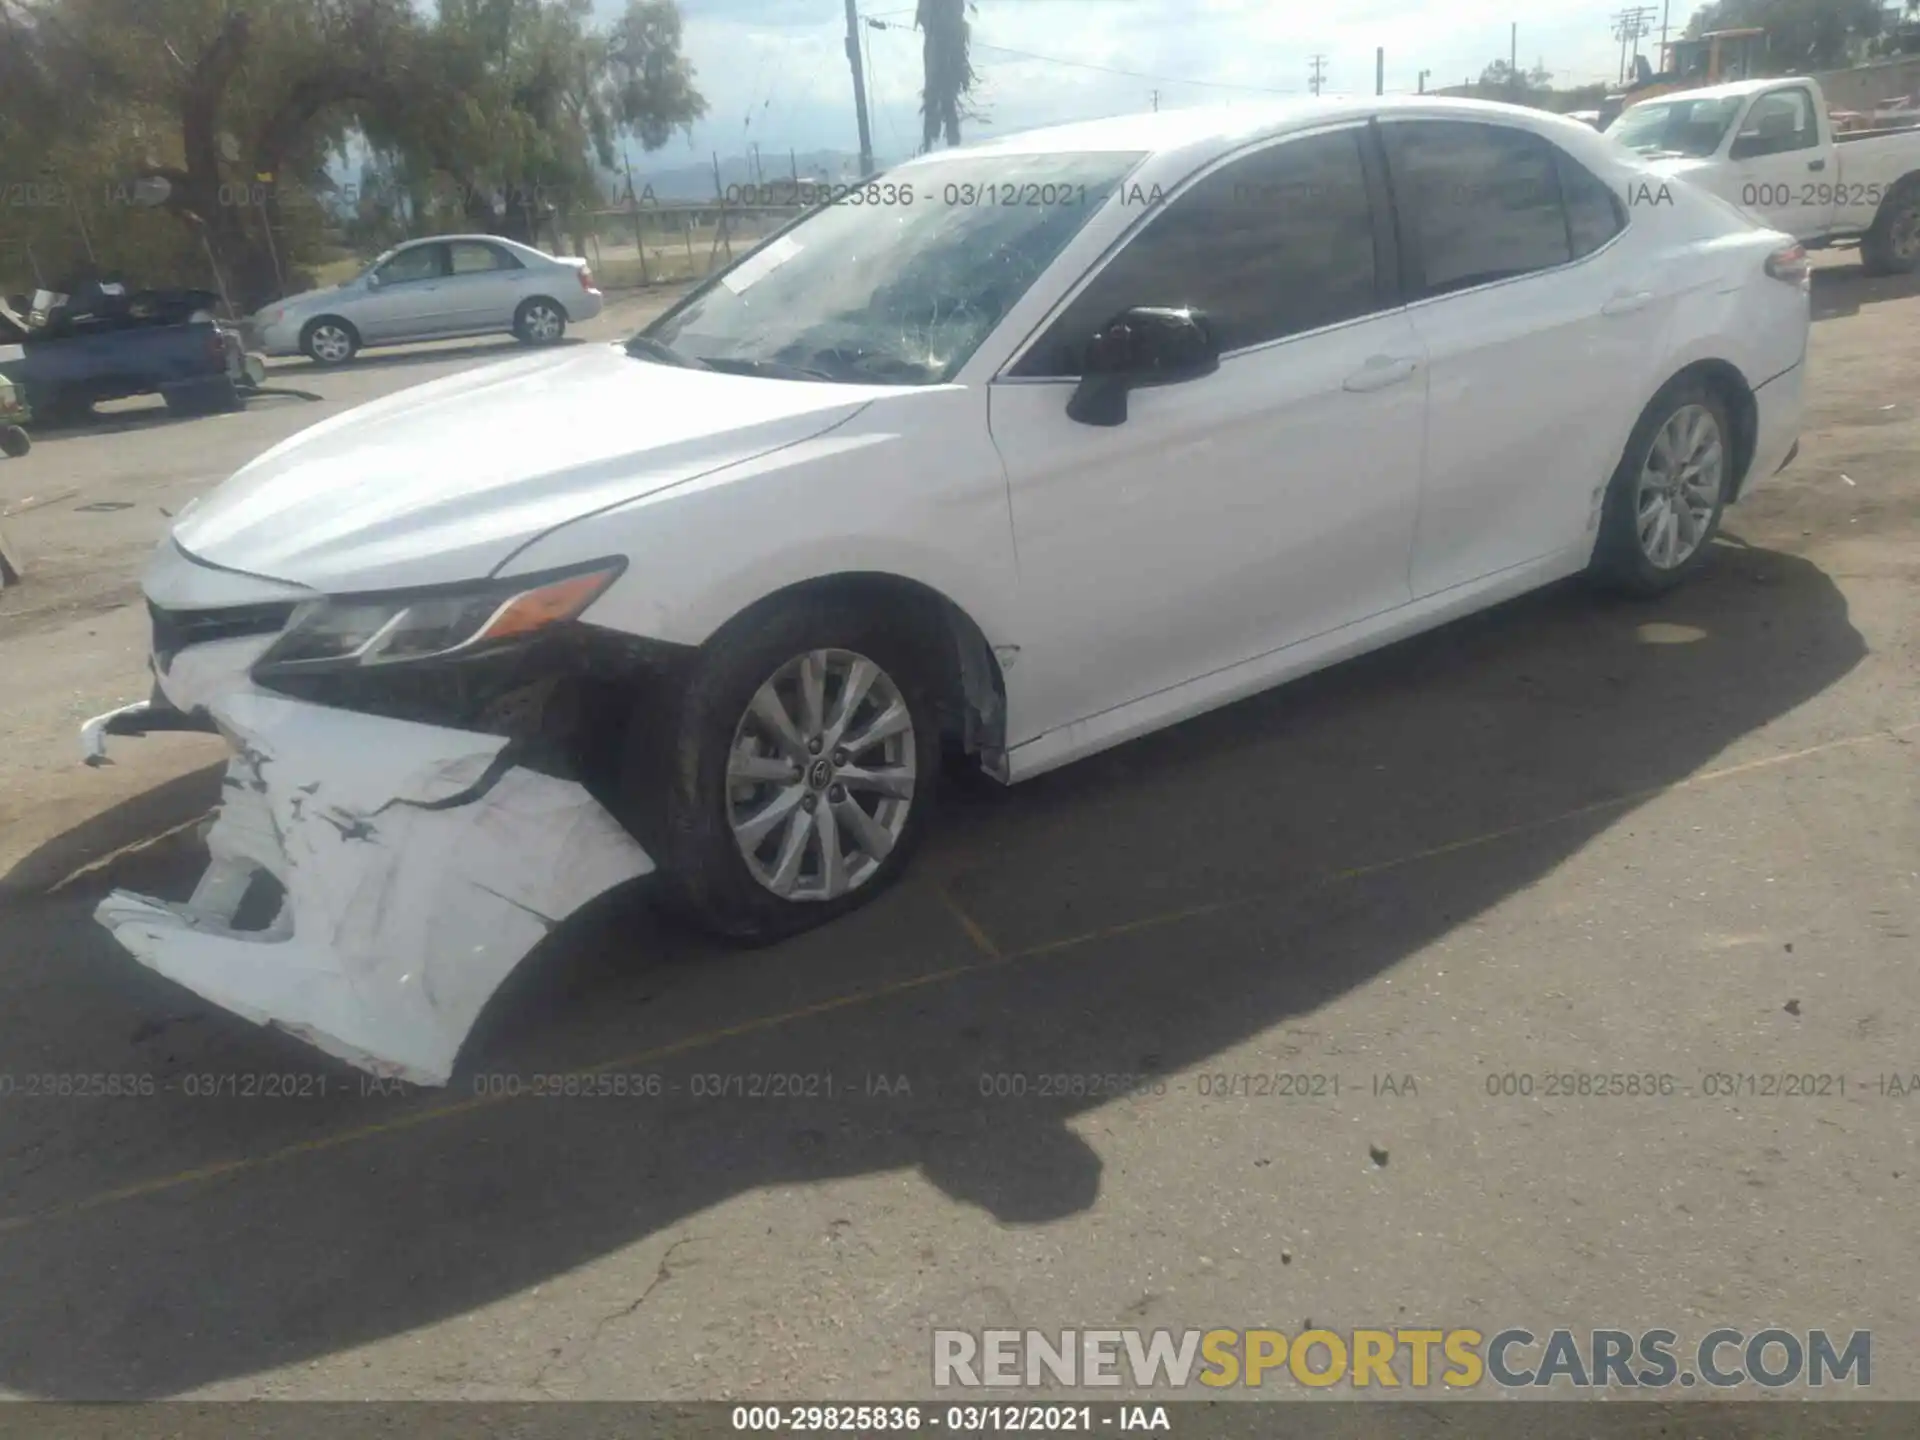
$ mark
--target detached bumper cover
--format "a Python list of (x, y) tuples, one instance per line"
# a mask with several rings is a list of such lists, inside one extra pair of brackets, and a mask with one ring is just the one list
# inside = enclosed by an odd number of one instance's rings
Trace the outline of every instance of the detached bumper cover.
[[(208, 838), (212, 862), (190, 901), (181, 905), (118, 890), (100, 903), (95, 916), (138, 960), (231, 1012), (284, 1030), (372, 1074), (433, 1086), (446, 1084), (462, 1043), (496, 988), (554, 926), (599, 894), (655, 869), (647, 854), (582, 787), (513, 765), (502, 738), (350, 713), (295, 701), (247, 687), (211, 704), (211, 717), (236, 750), (224, 782), (226, 798)], [(232, 924), (242, 899), (261, 870), (285, 887), (280, 913), (265, 931), (236, 931)]]

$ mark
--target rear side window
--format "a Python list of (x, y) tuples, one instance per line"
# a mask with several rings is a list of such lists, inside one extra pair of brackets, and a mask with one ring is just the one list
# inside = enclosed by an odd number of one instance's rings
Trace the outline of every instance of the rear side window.
[(519, 263), (500, 248), (480, 242), (453, 242), (450, 247), (452, 273), (456, 275), (482, 273), (520, 268)]
[(1555, 161), (1562, 194), (1573, 259), (1580, 259), (1603, 247), (1626, 228), (1627, 219), (1624, 206), (1609, 186), (1569, 156), (1555, 148)]
[(1192, 185), (1134, 235), (1018, 364), (1013, 374), (1077, 377), (1086, 341), (1121, 312), (1136, 306), (1192, 307), (1206, 313), (1224, 351), (1238, 350), (1363, 316), (1380, 309), (1371, 210), (1358, 129), (1284, 141), (1230, 162)]
[(1533, 273), (1571, 262), (1575, 253), (1562, 201), (1555, 146), (1526, 131), (1472, 122), (1420, 121), (1383, 124), (1397, 206), (1417, 255), (1423, 292), (1442, 294)]

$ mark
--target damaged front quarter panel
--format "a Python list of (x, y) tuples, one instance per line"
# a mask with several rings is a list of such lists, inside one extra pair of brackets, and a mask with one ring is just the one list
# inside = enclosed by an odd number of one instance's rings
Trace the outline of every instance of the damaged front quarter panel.
[[(190, 900), (181, 905), (117, 890), (100, 904), (95, 915), (139, 961), (244, 1018), (281, 1028), (364, 1070), (421, 1085), (445, 1085), (462, 1044), (491, 994), (551, 929), (600, 893), (655, 869), (647, 854), (582, 785), (520, 766), (507, 738), (324, 707), (248, 687), (212, 702), (211, 716), (235, 749), (225, 782), (225, 801), (208, 839), (213, 861)], [(264, 931), (235, 929), (240, 903), (262, 870), (285, 892), (278, 915)]]

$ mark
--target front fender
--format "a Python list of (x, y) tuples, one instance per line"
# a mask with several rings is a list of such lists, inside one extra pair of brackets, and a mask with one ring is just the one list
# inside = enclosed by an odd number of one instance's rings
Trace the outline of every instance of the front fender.
[(515, 557), (511, 570), (521, 574), (616, 553), (629, 559), (625, 574), (581, 617), (589, 623), (659, 641), (696, 647), (757, 601), (797, 584), (841, 574), (876, 573), (913, 580), (940, 593), (970, 615), (993, 644), (1006, 643), (1015, 630), (1019, 577), (1005, 472), (987, 434), (984, 389), (955, 386), (906, 391), (882, 399), (830, 433), (560, 528)]

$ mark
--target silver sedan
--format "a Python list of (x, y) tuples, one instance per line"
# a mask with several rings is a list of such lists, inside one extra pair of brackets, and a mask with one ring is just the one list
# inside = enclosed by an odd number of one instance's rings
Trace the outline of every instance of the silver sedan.
[(520, 243), (489, 235), (452, 235), (406, 243), (382, 255), (353, 280), (297, 295), (263, 308), (247, 321), (249, 348), (275, 356), (305, 355), (319, 364), (336, 365), (349, 361), (364, 347), (509, 332), (528, 345), (556, 342), (570, 325), (598, 316), (605, 301), (584, 258), (556, 257)]

